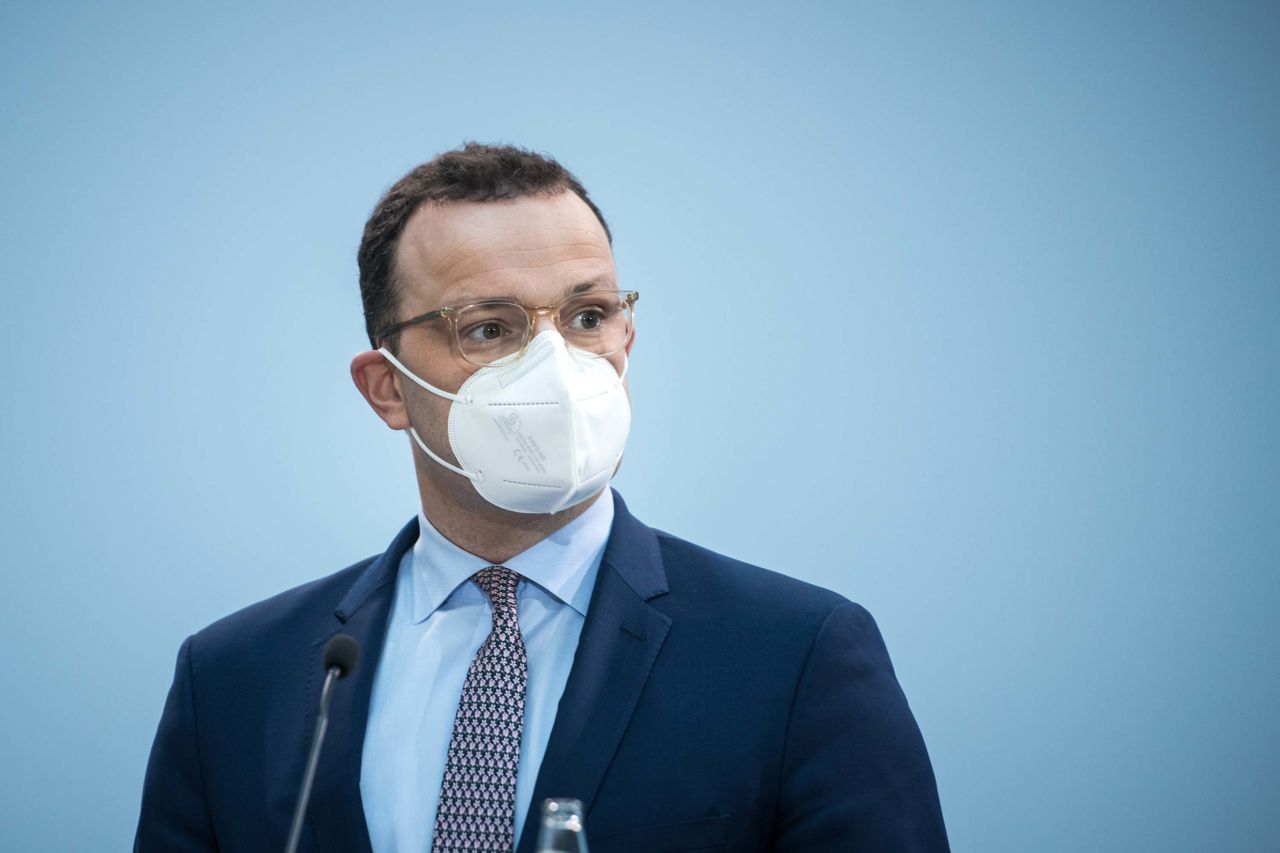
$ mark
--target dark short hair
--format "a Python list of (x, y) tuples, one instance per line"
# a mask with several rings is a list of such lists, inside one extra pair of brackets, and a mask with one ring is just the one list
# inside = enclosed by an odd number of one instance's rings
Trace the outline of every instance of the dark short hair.
[[(397, 321), (399, 304), (395, 260), (399, 239), (409, 218), (425, 204), (458, 201), (489, 202), (573, 192), (587, 204), (599, 220), (611, 244), (613, 239), (607, 222), (578, 179), (550, 156), (509, 145), (488, 145), (471, 142), (444, 153), (410, 171), (385, 193), (367, 220), (358, 252), (359, 279), (367, 334), (373, 347), (378, 347), (377, 332)], [(386, 342), (394, 347), (396, 335), (391, 334)]]

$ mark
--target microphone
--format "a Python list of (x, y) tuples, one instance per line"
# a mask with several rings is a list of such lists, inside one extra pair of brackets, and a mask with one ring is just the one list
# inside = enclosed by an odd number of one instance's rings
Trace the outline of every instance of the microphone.
[(339, 671), (335, 674), (337, 678), (344, 678), (354, 670), (359, 656), (359, 644), (354, 638), (346, 634), (336, 634), (326, 644), (323, 651), (323, 666), (326, 672), (336, 667)]
[(303, 822), (317, 770), (319, 756), (328, 724), (329, 706), (333, 685), (337, 679), (344, 678), (354, 670), (359, 656), (359, 643), (348, 634), (336, 634), (326, 644), (323, 651), (323, 664), (326, 674), (320, 697), (319, 708), (315, 729), (286, 847), (286, 853), (296, 853), (300, 839)]

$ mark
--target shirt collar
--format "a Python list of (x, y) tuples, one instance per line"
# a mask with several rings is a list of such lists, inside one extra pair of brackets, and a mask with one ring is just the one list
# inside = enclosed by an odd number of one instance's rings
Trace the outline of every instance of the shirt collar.
[[(612, 490), (606, 488), (588, 509), (570, 523), (502, 564), (544, 590), (585, 617), (593, 583), (587, 582), (599, 563), (609, 536), (614, 514)], [(423, 513), (419, 512), (419, 536), (410, 554), (412, 561), (412, 619), (415, 624), (425, 620), (448, 599), (453, 592), (476, 572), (493, 564), (460, 548), (437, 531)]]

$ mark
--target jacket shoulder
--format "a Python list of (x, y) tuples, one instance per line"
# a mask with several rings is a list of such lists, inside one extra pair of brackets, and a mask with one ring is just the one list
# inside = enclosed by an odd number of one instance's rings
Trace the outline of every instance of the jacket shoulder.
[(375, 554), (325, 577), (302, 584), (250, 605), (217, 620), (194, 634), (191, 641), (193, 655), (202, 656), (210, 653), (257, 656), (264, 647), (303, 632), (321, 631), (327, 625), (338, 625), (333, 613), (343, 597), (376, 559)]
[(655, 530), (663, 559), (663, 565), (672, 592), (692, 595), (726, 614), (758, 619), (765, 615), (784, 620), (818, 624), (839, 607), (847, 605), (864, 612), (863, 608), (839, 593), (783, 574), (729, 557), (662, 531)]

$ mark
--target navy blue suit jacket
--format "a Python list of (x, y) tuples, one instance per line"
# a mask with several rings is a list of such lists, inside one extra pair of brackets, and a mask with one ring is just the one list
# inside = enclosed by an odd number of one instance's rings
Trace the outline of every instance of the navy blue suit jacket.
[[(571, 671), (535, 785), (534, 804), (551, 795), (582, 799), (591, 853), (682, 851), (945, 851), (948, 846), (931, 764), (875, 623), (863, 608), (830, 591), (738, 562), (645, 526), (630, 515), (620, 500)], [(370, 850), (359, 787), (362, 747), (373, 677), (380, 656), (399, 560), (418, 535), (416, 518), (403, 529), (384, 553), (226, 617), (185, 640), (147, 768), (136, 851), (278, 851), (284, 846), (314, 722), (321, 680), (321, 648), (334, 633), (351, 633), (361, 644), (362, 659), (352, 676), (336, 684), (330, 723), (302, 841), (302, 849), (340, 853)], [(534, 807), (517, 846), (518, 853), (532, 853), (539, 823)]]

